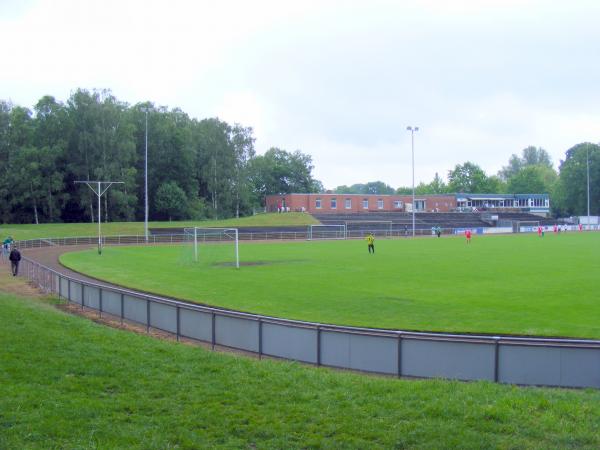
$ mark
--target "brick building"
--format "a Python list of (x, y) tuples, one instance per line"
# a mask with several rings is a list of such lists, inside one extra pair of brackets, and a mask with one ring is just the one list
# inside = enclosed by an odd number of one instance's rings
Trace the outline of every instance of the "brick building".
[[(407, 212), (412, 211), (412, 195), (333, 194), (326, 193), (324, 194), (284, 194), (267, 196), (266, 201), (267, 212), (275, 212), (283, 210), (298, 211), (305, 211), (311, 213), (354, 213), (377, 212)], [(455, 209), (457, 205), (455, 195), (420, 195), (415, 197), (416, 211), (428, 211), (447, 212)]]
[[(268, 212), (286, 211), (305, 211), (313, 214), (332, 213), (342, 214), (350, 213), (385, 212), (412, 212), (412, 195), (398, 195), (344, 194), (325, 193), (311, 194), (292, 193), (288, 194), (269, 195), (266, 199), (266, 207)], [(546, 216), (550, 210), (550, 202), (548, 194), (463, 194), (415, 195), (415, 212), (486, 211), (508, 211), (529, 212)]]

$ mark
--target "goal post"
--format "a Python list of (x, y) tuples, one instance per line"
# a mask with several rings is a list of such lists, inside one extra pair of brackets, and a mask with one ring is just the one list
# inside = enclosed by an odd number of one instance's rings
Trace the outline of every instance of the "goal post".
[(201, 251), (200, 245), (204, 244), (215, 244), (233, 242), (234, 244), (233, 258), (234, 256), (235, 267), (239, 269), (239, 232), (237, 228), (213, 228), (192, 227), (188, 228), (184, 228), (185, 241), (191, 243), (193, 247), (193, 258), (194, 262), (200, 261)]
[(378, 235), (392, 236), (392, 230), (393, 222), (390, 220), (353, 220), (345, 222), (348, 237), (351, 237), (355, 233), (356, 237), (361, 237), (368, 233), (372, 233)]
[(315, 224), (307, 226), (307, 240), (346, 239), (347, 235), (346, 225), (344, 224), (322, 225), (324, 224)]
[(515, 233), (519, 233), (536, 232), (538, 227), (540, 226), (540, 221), (516, 221), (514, 222), (513, 223), (513, 232)]

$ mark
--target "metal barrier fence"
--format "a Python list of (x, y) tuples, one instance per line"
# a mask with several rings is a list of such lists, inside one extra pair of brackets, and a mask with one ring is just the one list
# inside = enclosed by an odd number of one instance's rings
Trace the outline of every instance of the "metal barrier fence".
[[(155, 235), (149, 235), (147, 242), (144, 235), (129, 235), (103, 236), (102, 241), (104, 245), (120, 245), (176, 243), (190, 243), (189, 237), (184, 234), (159, 234)], [(72, 237), (35, 239), (19, 241), (15, 244), (21, 249), (60, 246), (87, 245), (97, 245), (98, 241), (98, 236), (93, 237)], [(270, 231), (264, 232), (239, 232), (239, 241), (259, 241), (272, 240), (276, 241), (289, 240), (306, 240), (310, 237), (307, 231), (298, 232)], [(384, 237), (410, 237), (402, 231), (384, 231), (374, 234)], [(347, 234), (347, 238), (362, 238), (369, 232), (365, 231), (352, 231)], [(331, 232), (318, 232), (320, 239), (327, 239), (331, 237)], [(431, 230), (417, 230), (417, 235), (431, 236)]]
[[(600, 388), (600, 340), (590, 340), (461, 335), (438, 333), (427, 333), (347, 327), (291, 320), (225, 310), (197, 305), (87, 281), (66, 275), (24, 257), (21, 266), (21, 274), (44, 291), (55, 294), (71, 303), (135, 323), (174, 334), (178, 338), (185, 338), (206, 342), (212, 345), (231, 348), (266, 356), (294, 360), (310, 364), (404, 377), (482, 380), (523, 385)], [(82, 245), (81, 238), (66, 238), (63, 245), (71, 245), (72, 239)], [(51, 246), (46, 240), (34, 240)]]

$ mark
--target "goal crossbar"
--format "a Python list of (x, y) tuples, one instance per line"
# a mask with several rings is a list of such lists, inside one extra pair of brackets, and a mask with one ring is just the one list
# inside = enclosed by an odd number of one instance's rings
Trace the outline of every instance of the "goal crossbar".
[(197, 227), (191, 227), (189, 228), (184, 228), (184, 235), (192, 237), (193, 235), (194, 257), (194, 261), (198, 262), (198, 243), (210, 241), (216, 242), (221, 241), (220, 237), (224, 236), (230, 240), (233, 240), (235, 244), (235, 265), (239, 270), (239, 230), (236, 228), (219, 228)]
[(344, 224), (313, 224), (307, 226), (307, 240), (324, 239), (346, 239), (347, 234), (346, 225)]
[(530, 220), (525, 221), (521, 220), (516, 220), (518, 221), (513, 222), (513, 232), (519, 233), (523, 232), (527, 232), (527, 230), (523, 231), (521, 231), (522, 226), (523, 227), (529, 227), (533, 228), (529, 232), (536, 230), (533, 230), (534, 226), (536, 228), (540, 226), (540, 221)]

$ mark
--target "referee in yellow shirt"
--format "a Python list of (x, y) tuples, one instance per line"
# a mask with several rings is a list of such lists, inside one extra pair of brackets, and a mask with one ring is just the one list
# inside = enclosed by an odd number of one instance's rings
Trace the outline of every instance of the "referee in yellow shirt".
[(366, 238), (365, 238), (368, 244), (368, 249), (369, 253), (375, 253), (374, 244), (375, 239), (372, 233), (369, 233)]

